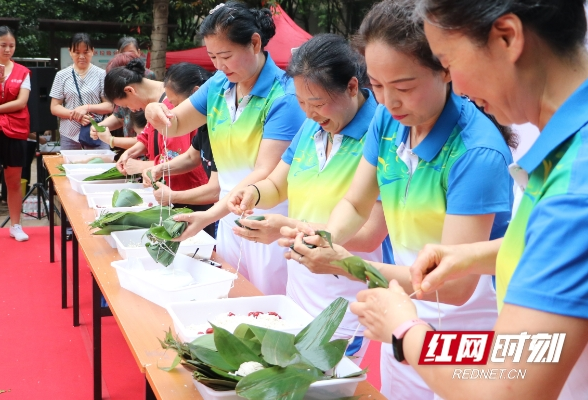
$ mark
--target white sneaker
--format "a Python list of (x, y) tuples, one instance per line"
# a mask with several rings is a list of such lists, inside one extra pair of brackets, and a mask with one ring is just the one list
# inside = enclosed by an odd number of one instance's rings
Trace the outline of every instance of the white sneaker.
[(21, 225), (17, 224), (10, 226), (10, 237), (12, 237), (16, 240), (20, 242), (22, 241), (26, 241), (30, 238), (29, 237), (22, 229)]

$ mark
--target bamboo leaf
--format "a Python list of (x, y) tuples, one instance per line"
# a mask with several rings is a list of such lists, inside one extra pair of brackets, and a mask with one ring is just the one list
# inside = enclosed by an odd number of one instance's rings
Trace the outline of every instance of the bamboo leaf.
[(360, 371), (355, 372), (338, 378), (339, 379), (343, 379), (357, 377), (363, 375), (368, 372), (368, 366)]
[(264, 359), (268, 364), (276, 365), (284, 367), (300, 361), (300, 355), (294, 344), (295, 336), (289, 333), (272, 330), (268, 330), (265, 334), (261, 347), (261, 352)]
[(122, 189), (121, 191), (115, 190), (112, 200), (112, 207), (132, 207), (140, 204), (144, 201), (139, 194), (132, 190), (128, 189)]
[(314, 232), (322, 238), (327, 241), (330, 247), (333, 248), (332, 239), (331, 233), (327, 231), (322, 230), (318, 230)]
[(207, 348), (189, 344), (189, 348), (192, 356), (211, 366), (224, 371), (235, 371), (235, 369), (223, 359), (223, 357), (216, 351), (211, 350)]
[(217, 351), (216, 347), (214, 343), (214, 336), (210, 334), (206, 334), (198, 337), (190, 343), (193, 345), (210, 349), (210, 350)]
[[(260, 221), (265, 220), (265, 217), (263, 216), (256, 216), (252, 215), (252, 216), (247, 217), (244, 219)], [(244, 229), (252, 230), (251, 228), (244, 226), (238, 221), (241, 219), (236, 219), (235, 222), (235, 224), (241, 228), (246, 228)]]
[(158, 368), (161, 370), (168, 372), (174, 369), (180, 363), (181, 359), (182, 358), (178, 355), (177, 354), (172, 363), (169, 367), (162, 367), (158, 365)]
[(366, 282), (366, 275), (365, 273), (368, 263), (359, 257), (355, 256), (351, 256), (341, 260), (333, 261), (330, 263), (340, 267), (358, 279)]
[(92, 118), (90, 118), (90, 122), (97, 132), (105, 132), (106, 128), (103, 126), (98, 125), (96, 121)]
[(296, 336), (295, 343), (296, 348), (300, 351), (307, 350), (328, 343), (334, 333), (339, 326), (345, 314), (349, 302), (343, 298), (338, 298), (324, 310), (308, 325)]
[(302, 350), (301, 353), (305, 360), (315, 367), (323, 371), (329, 370), (335, 367), (339, 363), (343, 356), (348, 345), (348, 341), (344, 339), (339, 339), (330, 342), (323, 345), (317, 346)]
[(215, 326), (212, 324), (215, 345), (219, 353), (231, 367), (237, 370), (243, 362), (254, 361), (265, 365), (264, 361), (260, 356), (256, 354), (246, 345), (239, 339), (223, 328)]
[(106, 171), (96, 175), (87, 177), (82, 181), (90, 181), (105, 180), (124, 179), (127, 177), (121, 173), (115, 166)]
[(257, 371), (241, 379), (236, 387), (236, 391), (239, 396), (249, 399), (262, 400), (273, 400), (277, 399), (286, 400), (299, 400), (303, 399), (310, 385), (314, 382), (323, 379), (322, 372), (305, 364), (289, 365), (285, 368), (276, 366)]

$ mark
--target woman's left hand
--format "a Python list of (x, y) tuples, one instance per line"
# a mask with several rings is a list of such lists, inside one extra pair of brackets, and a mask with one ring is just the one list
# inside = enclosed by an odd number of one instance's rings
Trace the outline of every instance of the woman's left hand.
[(279, 214), (264, 214), (265, 220), (259, 221), (246, 219), (244, 218), (238, 221), (245, 227), (249, 227), (250, 229), (241, 228), (237, 226), (233, 227), (233, 232), (238, 236), (250, 241), (266, 244), (269, 244), (281, 238), (280, 229), (287, 224), (287, 217)]
[[(77, 107), (70, 112), (70, 119), (80, 122), (81, 122), (82, 118), (87, 114), (88, 105), (83, 105)], [(88, 122), (89, 124), (89, 119)]]
[[(294, 260), (305, 266), (312, 272), (316, 274), (331, 274), (340, 276), (344, 276), (350, 279), (357, 280), (352, 275), (348, 274), (341, 268), (330, 263), (333, 261), (340, 260), (353, 255), (343, 247), (333, 243), (333, 248), (323, 239), (319, 235), (305, 236), (315, 232), (311, 230), (307, 232), (300, 232), (301, 227), (299, 223), (298, 229), (294, 229), (287, 227), (282, 228), (281, 234), (285, 239), (280, 239), (279, 244), (284, 247), (289, 247), (293, 244), (293, 250), (285, 254), (285, 258)], [(307, 244), (311, 244), (318, 246), (312, 249), (307, 246)]]
[(173, 191), (166, 185), (161, 182), (156, 182), (155, 185), (159, 188), (153, 191), (153, 195), (160, 205), (167, 206), (171, 203), (173, 203)]
[(393, 331), (404, 322), (418, 318), (415, 305), (403, 289), (396, 280), (392, 280), (388, 289), (381, 288), (362, 290), (357, 295), (357, 302), (351, 303), (350, 310), (359, 317), (359, 322), (365, 327), (364, 336), (369, 339), (376, 340), (385, 343), (391, 343)]

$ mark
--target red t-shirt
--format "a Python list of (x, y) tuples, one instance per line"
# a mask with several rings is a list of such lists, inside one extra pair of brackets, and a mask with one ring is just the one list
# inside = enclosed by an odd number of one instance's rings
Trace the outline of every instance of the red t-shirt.
[[(165, 132), (159, 132), (157, 138), (158, 142), (159, 154), (155, 155), (154, 136), (156, 131), (152, 125), (148, 123), (141, 134), (137, 136), (137, 140), (145, 145), (147, 149), (147, 156), (149, 160), (155, 161), (155, 165), (160, 164), (172, 159), (179, 155), (188, 151), (191, 146), (192, 138), (197, 135), (197, 130), (191, 132), (183, 136), (164, 138)], [(181, 191), (191, 189), (206, 184), (208, 180), (207, 176), (201, 164), (198, 168), (186, 173), (169, 177), (166, 176), (166, 180), (169, 180), (168, 185), (173, 191)], [(166, 97), (162, 103), (166, 105), (171, 110), (173, 106)]]

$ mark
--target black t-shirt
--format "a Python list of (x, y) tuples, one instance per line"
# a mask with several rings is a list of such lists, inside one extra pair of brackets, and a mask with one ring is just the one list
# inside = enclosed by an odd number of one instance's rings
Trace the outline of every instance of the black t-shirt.
[(207, 175), (209, 179), (212, 172), (218, 172), (215, 164), (208, 134), (207, 125), (202, 125), (198, 130), (197, 135), (192, 138), (192, 146), (195, 150), (199, 151), (201, 156), (202, 164)]

